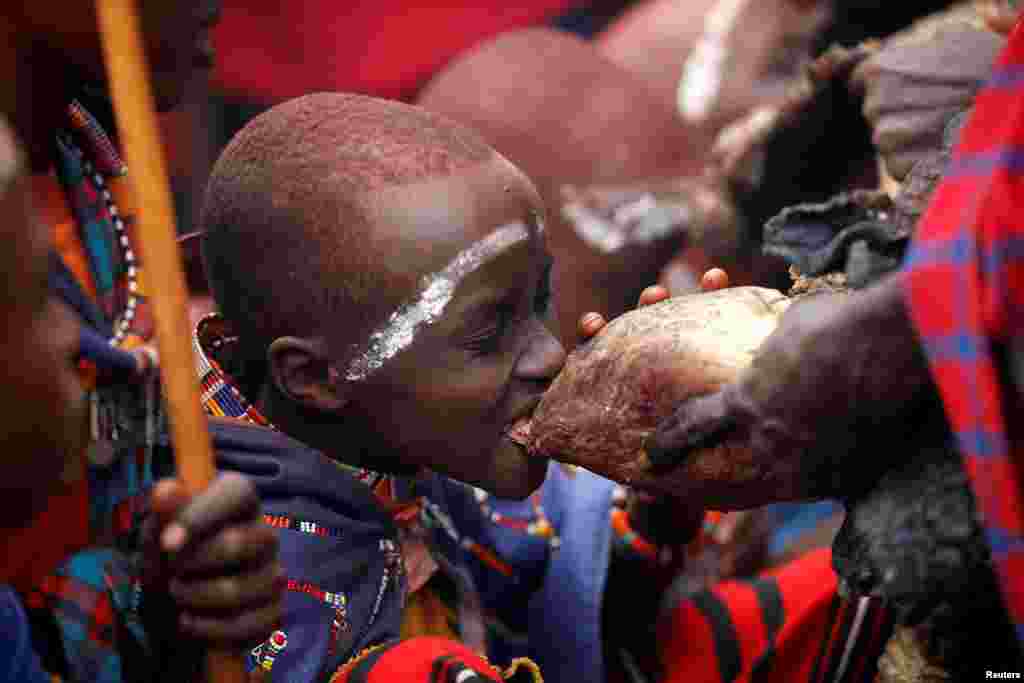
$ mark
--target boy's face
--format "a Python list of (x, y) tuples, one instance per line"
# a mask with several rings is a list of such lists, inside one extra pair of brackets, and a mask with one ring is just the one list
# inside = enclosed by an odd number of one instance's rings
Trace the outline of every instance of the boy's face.
[[(0, 424), (0, 443), (4, 443), (3, 476), (0, 481), (0, 508), (5, 512), (0, 527), (16, 528), (28, 523), (45, 504), (47, 495), (77, 474), (86, 442), (87, 426), (84, 396), (75, 366), (79, 329), (72, 312), (48, 292), (48, 231), (31, 216), (27, 181), (19, 172), (13, 181), (6, 172), (0, 172), (0, 210), (4, 216), (0, 230), (8, 247), (0, 257), (3, 285), (0, 301), (4, 324), (0, 327), (0, 409), (5, 417)], [(0, 127), (0, 167), (14, 160), (13, 141), (6, 128)]]
[[(213, 54), (210, 41), (210, 30), (220, 18), (220, 0), (140, 0), (138, 7), (157, 106), (162, 111), (172, 109), (181, 102), (187, 84), (196, 70), (213, 66)], [(97, 81), (105, 81), (105, 68), (95, 12), (95, 0), (69, 3), (54, 3), (19, 0), (15, 13), (20, 11), (22, 24), (41, 41), (60, 50), (64, 58), (82, 70), (85, 75)]]
[[(512, 423), (531, 414), (545, 389), (565, 364), (565, 351), (544, 323), (548, 301), (549, 257), (545, 248), (539, 198), (523, 176), (507, 162), (501, 161), (450, 177), (386, 191), (374, 203), (381, 215), (372, 237), (380, 243), (374, 252), (387, 254), (394, 272), (411, 274), (406, 301), (377, 331), (376, 343), (364, 344), (355, 360), (340, 366), (341, 373), (367, 378), (355, 381), (354, 407), (370, 425), (370, 450), (394, 455), (407, 464), (425, 466), (506, 497), (525, 497), (543, 482), (547, 461), (529, 455), (506, 435)], [(379, 369), (367, 372), (367, 361), (383, 361)]]

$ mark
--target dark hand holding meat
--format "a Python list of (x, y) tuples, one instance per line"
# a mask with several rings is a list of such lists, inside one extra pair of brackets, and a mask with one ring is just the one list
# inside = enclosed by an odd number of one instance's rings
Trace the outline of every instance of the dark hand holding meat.
[(707, 504), (730, 508), (756, 506), (774, 501), (855, 496), (872, 484), (900, 451), (900, 444), (925, 438), (920, 425), (944, 424), (942, 420), (919, 419), (940, 409), (923, 354), (904, 307), (900, 280), (895, 276), (860, 294), (817, 294), (796, 302), (782, 318), (778, 328), (763, 344), (750, 367), (735, 381), (712, 393), (685, 402), (648, 438), (646, 452), (652, 466), (678, 479), (678, 470), (692, 470), (710, 451), (732, 445), (733, 453), (744, 453), (743, 476), (703, 482), (693, 490), (714, 500)]

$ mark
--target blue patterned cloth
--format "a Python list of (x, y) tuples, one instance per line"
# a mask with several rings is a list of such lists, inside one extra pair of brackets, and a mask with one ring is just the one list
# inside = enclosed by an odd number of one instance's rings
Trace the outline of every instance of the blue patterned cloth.
[(50, 678), (43, 670), (37, 654), (32, 648), (30, 628), (27, 617), (18, 597), (13, 590), (5, 586), (0, 586), (0, 680), (10, 683), (50, 683)]

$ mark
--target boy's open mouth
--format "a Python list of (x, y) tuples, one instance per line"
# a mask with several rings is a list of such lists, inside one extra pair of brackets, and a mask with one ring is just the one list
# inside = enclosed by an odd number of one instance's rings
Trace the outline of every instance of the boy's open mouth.
[(532, 415), (522, 417), (517, 420), (506, 428), (505, 433), (508, 438), (517, 444), (525, 448), (529, 447), (532, 423)]

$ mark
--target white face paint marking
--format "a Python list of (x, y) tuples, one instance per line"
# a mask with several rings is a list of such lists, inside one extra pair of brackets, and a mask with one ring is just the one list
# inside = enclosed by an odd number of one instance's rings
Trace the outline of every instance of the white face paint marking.
[(517, 223), (500, 228), (487, 237), (462, 252), (442, 270), (422, 278), (419, 296), (413, 301), (404, 305), (390, 315), (386, 323), (373, 333), (364, 347), (349, 365), (345, 375), (347, 381), (361, 381), (380, 368), (389, 360), (411, 344), (421, 329), (435, 323), (451, 300), (459, 283), (500, 252), (518, 243), (529, 241), (530, 233), (525, 225)]
[(695, 123), (701, 123), (710, 115), (718, 99), (729, 54), (727, 49), (728, 37), (748, 0), (720, 0), (705, 17), (704, 31), (686, 62), (677, 97), (679, 110), (685, 120)]
[(593, 212), (582, 204), (576, 203), (568, 203), (563, 206), (561, 211), (563, 216), (574, 228), (577, 233), (585, 243), (607, 254), (616, 252), (625, 244), (626, 240), (625, 236), (621, 231), (612, 229), (607, 220)]
[(591, 247), (605, 254), (612, 254), (629, 245), (646, 244), (668, 237), (689, 225), (692, 217), (691, 209), (685, 204), (671, 199), (660, 200), (651, 193), (644, 193), (639, 197), (613, 209), (610, 217), (601, 215), (580, 202), (570, 202), (562, 206), (562, 214), (582, 240)]

